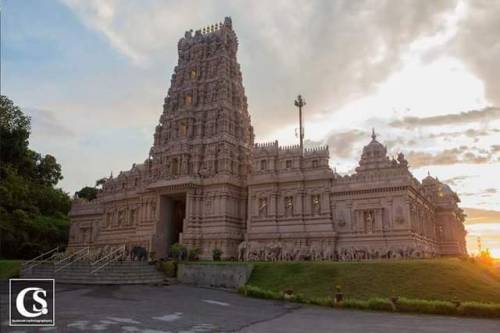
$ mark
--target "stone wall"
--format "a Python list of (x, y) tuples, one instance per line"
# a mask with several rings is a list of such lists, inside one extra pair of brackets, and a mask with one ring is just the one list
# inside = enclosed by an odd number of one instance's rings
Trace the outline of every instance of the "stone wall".
[(194, 263), (179, 263), (178, 268), (177, 277), (180, 282), (194, 285), (202, 287), (206, 287), (225, 288), (236, 289), (246, 284), (253, 270), (253, 265), (249, 264), (216, 264)]

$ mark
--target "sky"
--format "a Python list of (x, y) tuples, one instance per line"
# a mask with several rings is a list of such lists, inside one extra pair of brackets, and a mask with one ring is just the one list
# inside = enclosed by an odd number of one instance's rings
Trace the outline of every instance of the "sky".
[(299, 92), (305, 97), (305, 136), (307, 145), (329, 144), (332, 168), (343, 174), (354, 172), (363, 146), (369, 142), (372, 127), (392, 155), (403, 151), (415, 176), (420, 180), (429, 173), (452, 187), (461, 197), (461, 206), (467, 209), (468, 248), (475, 252), (479, 236), (483, 248), (490, 248), (495, 256), (500, 257), (500, 60), (500, 1), (419, 1), (415, 0), (391, 1), (292, 1), (189, 1), (62, 0), (58, 1), (1, 0), (1, 93), (8, 96), (32, 118), (31, 148), (54, 155), (62, 166), (64, 178), (59, 185), (70, 194), (86, 185), (95, 185), (95, 180), (129, 168), (147, 157), (177, 59), (177, 43), (186, 30), (203, 28), (231, 16), (239, 41), (238, 55), (257, 142), (280, 140), (280, 144), (296, 144), (297, 111), (292, 102)]

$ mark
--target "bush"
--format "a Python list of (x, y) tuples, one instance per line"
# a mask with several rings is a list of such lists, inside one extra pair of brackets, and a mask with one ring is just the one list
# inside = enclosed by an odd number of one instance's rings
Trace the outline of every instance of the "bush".
[(214, 248), (212, 252), (212, 256), (214, 261), (220, 261), (223, 253), (220, 249), (216, 248)]
[(309, 300), (310, 305), (311, 304), (323, 306), (334, 306), (333, 301), (331, 298), (325, 297), (323, 298), (313, 298)]
[(188, 260), (193, 261), (198, 260), (201, 253), (201, 249), (197, 247), (196, 248), (192, 248), (188, 250)]
[(456, 305), (451, 302), (431, 300), (408, 299), (404, 298), (400, 298), (396, 304), (396, 310), (399, 312), (411, 312), (418, 313), (437, 314), (441, 314), (452, 315), (457, 313)]
[(368, 305), (369, 309), (373, 310), (388, 311), (394, 311), (394, 308), (392, 302), (387, 299), (381, 298), (372, 298), (368, 300)]
[(176, 261), (172, 260), (167, 260), (169, 261), (162, 261), (160, 264), (162, 272), (168, 277), (175, 278), (176, 276), (177, 269), (177, 265)]
[[(394, 311), (400, 312), (433, 314), (444, 315), (455, 315), (459, 314), (464, 316), (500, 318), (500, 304), (465, 302), (458, 307), (452, 302), (445, 301), (427, 300), (399, 298), (394, 306), (392, 302), (388, 299), (382, 298), (372, 298), (368, 300), (350, 299), (346, 299), (342, 302), (338, 303), (334, 303), (332, 299), (327, 297), (319, 298), (306, 298), (299, 294), (292, 294), (289, 300), (295, 302), (320, 305), (323, 306), (332, 306), (338, 308), (356, 309), (363, 310)], [(284, 293), (280, 293), (250, 285), (242, 286), (238, 291), (243, 295), (248, 296), (266, 299), (281, 300), (285, 299)]]
[(304, 297), (303, 295), (299, 294), (293, 294), (290, 298), (289, 300), (292, 302), (301, 303), (310, 303), (311, 301), (305, 298)]
[(479, 263), (488, 266), (493, 266), (494, 264), (494, 260), (490, 253), (489, 249), (485, 249), (487, 250), (482, 250), (476, 258)]
[(368, 310), (369, 308), (369, 306), (368, 301), (359, 300), (355, 299), (345, 299), (343, 302), (336, 304), (336, 306), (344, 308), (360, 309), (364, 310)]
[(170, 255), (180, 261), (183, 260), (185, 260), (187, 256), (187, 249), (184, 245), (177, 243), (176, 243), (172, 245), (170, 249)]
[(262, 289), (258, 287), (257, 287), (249, 285), (239, 288), (239, 292), (246, 296), (254, 297), (258, 298), (269, 299), (279, 300), (283, 299), (283, 296), (279, 293), (267, 290)]
[(500, 318), (500, 304), (477, 303), (475, 302), (463, 302), (458, 308), (458, 314), (466, 316), (484, 317), (495, 318)]

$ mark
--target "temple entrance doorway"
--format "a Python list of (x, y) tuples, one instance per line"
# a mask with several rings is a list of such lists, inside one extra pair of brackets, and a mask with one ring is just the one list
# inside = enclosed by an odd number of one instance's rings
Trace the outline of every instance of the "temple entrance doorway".
[(165, 243), (166, 252), (169, 257), (170, 253), (170, 249), (172, 245), (180, 241), (180, 235), (183, 231), (183, 224), (186, 213), (186, 194), (165, 195), (161, 196), (160, 219), (164, 227), (162, 228), (166, 234), (163, 238)]

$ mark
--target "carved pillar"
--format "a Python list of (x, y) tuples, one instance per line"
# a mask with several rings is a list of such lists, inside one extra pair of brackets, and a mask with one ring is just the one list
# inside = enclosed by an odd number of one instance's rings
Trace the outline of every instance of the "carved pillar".
[(378, 232), (383, 230), (384, 220), (384, 208), (381, 208), (377, 211), (379, 211), (379, 216), (377, 228), (377, 232)]
[(269, 216), (273, 217), (277, 215), (277, 194), (276, 192), (272, 192), (270, 196), (269, 211)]
[(329, 194), (326, 192), (322, 192), (320, 195), (320, 214), (328, 214), (330, 210), (329, 203)]

